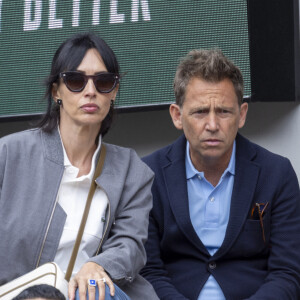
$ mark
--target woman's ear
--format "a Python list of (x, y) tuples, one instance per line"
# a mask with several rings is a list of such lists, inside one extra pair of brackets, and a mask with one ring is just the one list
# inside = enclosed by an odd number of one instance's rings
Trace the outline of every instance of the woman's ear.
[(52, 92), (51, 90), (52, 94), (52, 97), (56, 103), (57, 99), (61, 98), (59, 96), (58, 87), (57, 83), (53, 83), (52, 86)]
[(112, 98), (110, 99), (113, 99), (115, 101), (119, 88), (119, 84), (118, 83), (112, 92)]

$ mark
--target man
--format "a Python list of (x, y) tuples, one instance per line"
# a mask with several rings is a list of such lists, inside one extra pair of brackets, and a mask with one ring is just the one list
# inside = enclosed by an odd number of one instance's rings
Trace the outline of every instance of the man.
[(289, 160), (266, 150), (252, 143), (236, 132), (243, 127), (246, 119), (248, 104), (243, 102), (243, 80), (240, 70), (218, 50), (194, 50), (189, 53), (179, 65), (175, 76), (174, 87), (176, 104), (170, 104), (170, 113), (175, 127), (185, 134), (172, 144), (148, 156), (144, 160), (156, 174), (152, 191), (154, 199), (149, 228), (149, 238), (146, 244), (148, 259), (147, 265), (142, 271), (142, 275), (152, 283), (160, 299), (226, 300), (249, 299), (295, 300), (300, 298), (300, 198), (298, 181)]

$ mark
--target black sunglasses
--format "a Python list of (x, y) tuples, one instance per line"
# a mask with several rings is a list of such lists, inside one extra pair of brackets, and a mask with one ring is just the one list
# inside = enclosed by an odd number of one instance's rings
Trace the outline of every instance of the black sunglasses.
[(108, 93), (112, 91), (116, 86), (119, 82), (119, 75), (112, 73), (105, 72), (94, 75), (86, 75), (80, 72), (74, 71), (70, 71), (66, 72), (59, 73), (59, 77), (62, 78), (66, 86), (70, 91), (75, 92), (81, 92), (85, 87), (90, 77), (92, 79), (96, 89), (100, 93)]

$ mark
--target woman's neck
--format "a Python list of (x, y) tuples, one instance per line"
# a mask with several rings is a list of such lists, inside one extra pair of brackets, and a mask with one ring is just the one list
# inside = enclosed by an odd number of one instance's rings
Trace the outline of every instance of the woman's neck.
[(96, 143), (96, 139), (100, 128), (95, 128), (95, 126), (77, 127), (67, 128), (64, 126), (60, 125), (60, 131), (61, 137), (66, 153), (71, 164), (79, 169), (78, 177), (89, 173), (92, 163), (92, 158), (95, 151), (97, 147)]

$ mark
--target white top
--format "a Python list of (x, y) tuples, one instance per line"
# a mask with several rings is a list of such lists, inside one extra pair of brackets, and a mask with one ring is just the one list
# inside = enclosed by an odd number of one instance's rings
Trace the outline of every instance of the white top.
[[(89, 174), (77, 177), (79, 169), (71, 165), (63, 145), (65, 170), (62, 179), (57, 197), (59, 205), (63, 208), (67, 215), (65, 224), (56, 255), (54, 259), (64, 273), (66, 273), (81, 221), (85, 206), (89, 190), (92, 180), (95, 168), (95, 161), (101, 145), (101, 137), (99, 137), (99, 144), (93, 156), (91, 169)], [(105, 220), (105, 215), (108, 203), (107, 195), (100, 189), (96, 188), (89, 212), (82, 239), (78, 252), (72, 275), (73, 276), (79, 271), (81, 267), (88, 259), (94, 255), (97, 250), (103, 234), (103, 228)]]

